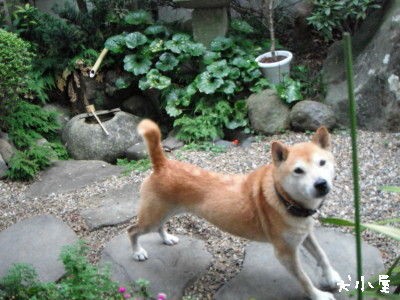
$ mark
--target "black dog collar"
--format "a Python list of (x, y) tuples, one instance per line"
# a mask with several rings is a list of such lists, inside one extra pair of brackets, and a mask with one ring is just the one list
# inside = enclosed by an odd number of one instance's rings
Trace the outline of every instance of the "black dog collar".
[[(289, 200), (284, 197), (279, 191), (277, 187), (278, 186), (275, 186), (275, 190), (278, 197), (281, 202), (285, 207), (288, 213), (296, 217), (303, 217), (303, 218), (311, 216), (317, 212), (319, 210), (315, 209), (309, 209), (304, 207), (298, 203), (291, 199)], [(322, 205), (322, 201), (319, 207), (319, 209)]]

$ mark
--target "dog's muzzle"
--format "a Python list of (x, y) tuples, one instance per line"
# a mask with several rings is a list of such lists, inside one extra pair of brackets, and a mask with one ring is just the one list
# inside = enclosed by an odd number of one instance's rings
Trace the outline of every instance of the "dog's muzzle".
[(326, 180), (324, 179), (319, 179), (314, 183), (314, 187), (317, 193), (317, 197), (319, 198), (324, 196), (328, 194), (330, 190), (329, 186)]

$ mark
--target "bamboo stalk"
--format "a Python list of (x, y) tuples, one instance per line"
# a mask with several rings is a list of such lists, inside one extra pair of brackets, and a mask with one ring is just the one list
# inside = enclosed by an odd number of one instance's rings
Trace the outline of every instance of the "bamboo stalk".
[[(356, 109), (354, 93), (354, 81), (352, 57), (352, 53), (351, 38), (349, 33), (344, 33), (344, 48), (346, 69), (348, 93), (349, 105), (349, 115), (351, 123), (351, 137), (352, 151), (353, 173), (353, 188), (354, 192), (355, 222), (356, 254), (357, 262), (357, 276), (359, 281), (361, 281), (362, 271), (362, 261), (360, 219), (360, 198), (359, 175), (357, 148), (357, 128)], [(363, 300), (363, 295), (361, 289), (357, 288), (357, 300)]]
[(101, 121), (98, 117), (96, 113), (95, 112), (94, 106), (92, 105), (87, 105), (86, 108), (87, 112), (92, 114), (95, 118), (96, 120), (99, 124), (104, 132), (105, 132), (108, 137), (109, 133), (104, 126)]
[(107, 54), (109, 50), (106, 48), (104, 48), (100, 54), (94, 65), (90, 71), (89, 74), (89, 75), (92, 79), (96, 74), (102, 62)]
[(273, 0), (269, 0), (269, 28), (270, 32), (271, 44), (270, 51), (272, 52), (272, 56), (275, 61), (275, 36), (274, 25), (274, 21), (273, 8), (274, 2)]

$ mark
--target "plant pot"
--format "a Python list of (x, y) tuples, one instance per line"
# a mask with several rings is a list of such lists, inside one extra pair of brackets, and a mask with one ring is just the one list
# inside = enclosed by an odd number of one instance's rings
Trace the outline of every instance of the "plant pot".
[(281, 50), (277, 50), (279, 51), (275, 51), (276, 56), (281, 56), (285, 57), (285, 58), (275, 62), (262, 62), (263, 59), (272, 57), (272, 52), (268, 52), (261, 55), (256, 58), (256, 60), (264, 76), (264, 77), (268, 79), (270, 83), (275, 84), (280, 83), (285, 75), (289, 74), (290, 70), (290, 63), (293, 57), (292, 52)]

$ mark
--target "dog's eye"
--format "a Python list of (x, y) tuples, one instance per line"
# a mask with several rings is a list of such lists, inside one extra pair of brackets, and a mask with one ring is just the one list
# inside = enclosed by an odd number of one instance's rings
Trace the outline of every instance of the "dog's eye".
[(304, 170), (303, 169), (298, 167), (299, 168), (295, 168), (294, 171), (296, 174), (304, 174)]
[(326, 161), (325, 160), (321, 160), (319, 164), (320, 166), (324, 166), (326, 163)]

